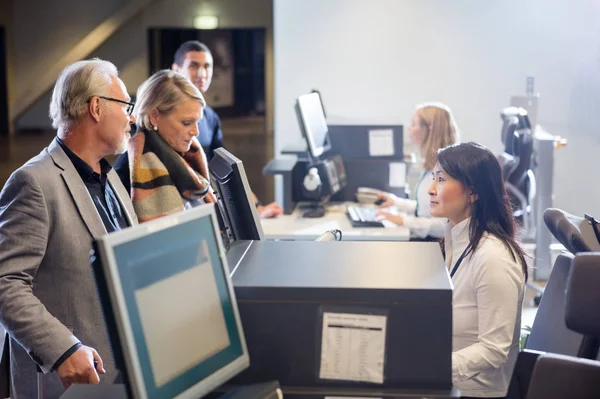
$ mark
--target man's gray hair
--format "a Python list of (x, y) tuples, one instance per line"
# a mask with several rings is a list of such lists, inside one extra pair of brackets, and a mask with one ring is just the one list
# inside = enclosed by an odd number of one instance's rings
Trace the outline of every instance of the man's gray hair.
[(49, 115), (53, 122), (52, 125), (56, 130), (60, 128), (67, 130), (77, 123), (86, 111), (86, 105), (93, 96), (104, 96), (108, 95), (111, 84), (111, 76), (118, 77), (118, 71), (113, 63), (96, 58), (91, 60), (78, 61), (66, 67), (59, 76), (54, 87), (49, 110)]

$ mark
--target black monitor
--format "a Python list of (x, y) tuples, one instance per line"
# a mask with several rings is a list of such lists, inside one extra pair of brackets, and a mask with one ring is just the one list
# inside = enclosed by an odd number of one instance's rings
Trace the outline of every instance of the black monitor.
[(223, 148), (217, 148), (214, 152), (214, 157), (209, 163), (210, 175), (218, 195), (218, 204), (225, 227), (228, 242), (226, 247), (239, 240), (260, 240), (264, 237), (258, 212), (254, 203), (252, 194), (243, 165), (242, 161)]
[(207, 204), (106, 235), (94, 242), (95, 254), (92, 258), (96, 278), (117, 367), (121, 372), (130, 398), (201, 398), (215, 389), (249, 366), (249, 358), (226, 258), (223, 251), (213, 204)]
[(319, 93), (315, 92), (299, 96), (296, 101), (295, 109), (299, 125), (303, 136), (306, 140), (309, 152), (312, 158), (317, 158), (331, 149), (331, 147), (328, 136), (328, 128), (324, 110)]

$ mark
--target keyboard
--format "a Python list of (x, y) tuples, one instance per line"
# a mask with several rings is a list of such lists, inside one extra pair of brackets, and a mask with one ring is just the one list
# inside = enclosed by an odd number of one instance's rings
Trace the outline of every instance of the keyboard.
[(356, 228), (371, 227), (384, 227), (383, 223), (377, 219), (376, 214), (378, 209), (365, 207), (355, 206), (347, 206), (347, 215), (350, 221), (352, 226)]

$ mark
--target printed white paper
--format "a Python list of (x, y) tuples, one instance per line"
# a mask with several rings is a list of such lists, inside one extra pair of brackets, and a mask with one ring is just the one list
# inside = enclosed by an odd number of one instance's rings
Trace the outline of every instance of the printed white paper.
[(392, 129), (382, 129), (378, 130), (369, 130), (369, 152), (370, 156), (392, 156), (395, 154), (394, 147), (394, 138)]
[(382, 384), (383, 380), (386, 328), (387, 316), (324, 312), (323, 317), (322, 341), (320, 370), (320, 378), (337, 380), (370, 382)]

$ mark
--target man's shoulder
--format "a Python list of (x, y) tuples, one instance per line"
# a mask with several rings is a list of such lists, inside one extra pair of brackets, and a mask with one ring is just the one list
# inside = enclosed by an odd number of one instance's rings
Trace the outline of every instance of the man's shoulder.
[(216, 114), (215, 110), (211, 107), (207, 105), (207, 106), (204, 107), (204, 110), (205, 114), (216, 115)]
[(40, 154), (32, 158), (12, 173), (0, 191), (0, 207), (17, 204), (15, 209), (22, 207), (29, 209), (37, 209), (46, 198), (50, 198), (54, 196), (52, 193), (60, 186), (55, 179), (50, 177), (57, 169), (45, 148)]
[(207, 120), (212, 121), (219, 121), (220, 119), (218, 115), (215, 110), (211, 107), (210, 106), (206, 106), (204, 109), (204, 116)]
[(48, 148), (44, 148), (39, 154), (30, 159), (24, 164), (12, 173), (14, 174), (21, 175), (29, 175), (35, 177), (43, 177), (46, 175), (56, 167), (52, 158), (48, 152)]
[(6, 183), (6, 186), (15, 185), (22, 187), (34, 183), (44, 190), (48, 189), (52, 189), (57, 187), (55, 179), (60, 177), (60, 171), (49, 152), (49, 148), (44, 148), (40, 153), (29, 160), (13, 172)]

